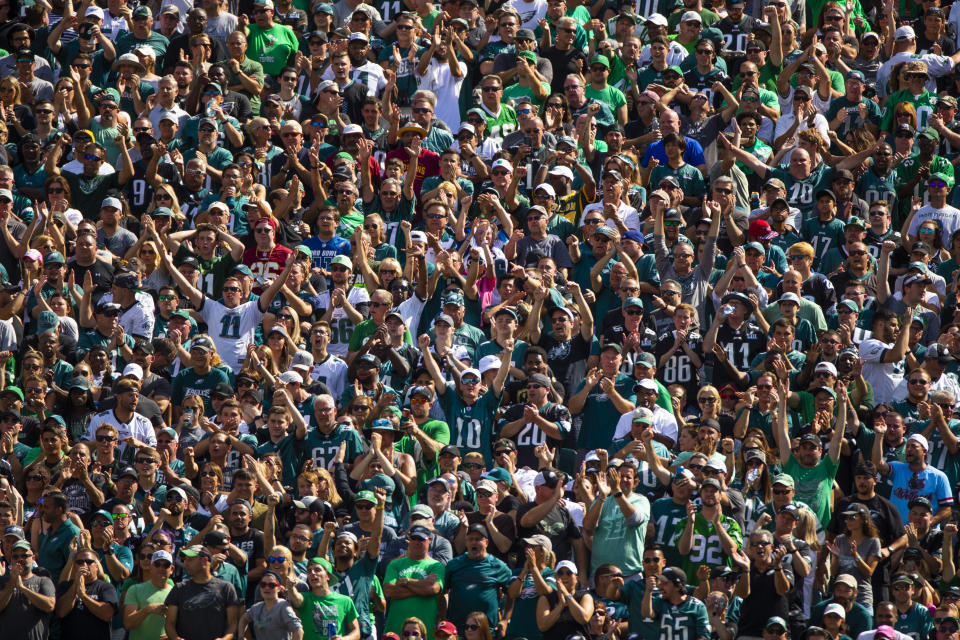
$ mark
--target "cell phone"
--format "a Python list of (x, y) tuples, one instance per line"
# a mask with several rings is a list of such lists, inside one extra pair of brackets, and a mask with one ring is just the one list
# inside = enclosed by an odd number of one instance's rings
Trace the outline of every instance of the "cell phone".
[(408, 408), (404, 408), (402, 411), (402, 416), (404, 420), (410, 419), (412, 417), (411, 410)]
[(532, 147), (532, 137), (530, 136), (524, 136), (522, 140), (523, 144), (529, 147)]
[(192, 408), (188, 408), (183, 411), (183, 416), (187, 418), (190, 422), (192, 422), (194, 417), (194, 411)]

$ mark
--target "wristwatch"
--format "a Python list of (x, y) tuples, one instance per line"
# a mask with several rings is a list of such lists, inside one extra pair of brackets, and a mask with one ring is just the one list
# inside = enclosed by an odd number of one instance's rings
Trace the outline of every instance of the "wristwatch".
[(623, 491), (619, 491), (611, 495), (614, 499), (619, 498), (623, 496)]

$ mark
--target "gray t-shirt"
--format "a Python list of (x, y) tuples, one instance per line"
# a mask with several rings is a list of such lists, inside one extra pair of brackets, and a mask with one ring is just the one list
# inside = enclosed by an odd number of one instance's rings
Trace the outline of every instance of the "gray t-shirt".
[(131, 232), (121, 227), (109, 238), (102, 228), (98, 229), (97, 234), (97, 245), (106, 249), (116, 256), (122, 258), (127, 252), (137, 241), (137, 236)]
[[(5, 637), (27, 640), (46, 640), (49, 633), (49, 621), (52, 613), (42, 612), (37, 608), (18, 590), (12, 596), (8, 604), (0, 613), (0, 626), (4, 631)], [(49, 578), (35, 575), (23, 580), (26, 587), (33, 591), (49, 597), (55, 596), (55, 586)], [(0, 590), (6, 585), (9, 579), (9, 574), (0, 578)]]
[[(857, 601), (872, 610), (873, 606), (873, 597), (871, 580), (860, 572), (856, 562), (852, 556), (850, 543), (845, 533), (837, 536), (835, 543), (841, 553), (836, 560), (839, 565), (838, 574), (845, 573), (854, 576), (858, 582), (858, 588)], [(877, 538), (868, 538), (857, 545), (858, 555), (865, 560), (871, 557), (880, 557), (881, 541)]]
[(213, 38), (219, 41), (226, 47), (227, 38), (231, 33), (237, 29), (238, 21), (237, 17), (230, 13), (224, 12), (217, 16), (208, 16), (205, 32)]
[(287, 640), (295, 630), (302, 628), (302, 624), (296, 612), (287, 600), (279, 600), (272, 608), (267, 609), (263, 601), (256, 603), (247, 610), (246, 615), (250, 620), (257, 640)]

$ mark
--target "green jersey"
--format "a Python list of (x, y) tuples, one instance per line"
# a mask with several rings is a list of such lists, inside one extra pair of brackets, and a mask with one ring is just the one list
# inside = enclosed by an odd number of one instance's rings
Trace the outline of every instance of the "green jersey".
[(351, 599), (356, 608), (359, 622), (361, 638), (369, 636), (375, 622), (370, 608), (370, 594), (377, 566), (377, 558), (372, 558), (364, 551), (354, 562), (348, 570), (344, 572), (337, 571), (339, 581), (332, 588), (339, 593)]
[(591, 575), (601, 564), (614, 563), (621, 568), (624, 576), (631, 576), (641, 573), (643, 568), (642, 559), (645, 546), (645, 538), (651, 514), (651, 508), (648, 499), (640, 493), (630, 493), (628, 500), (635, 510), (635, 514), (629, 520), (625, 518), (616, 500), (608, 500), (603, 504), (600, 517), (593, 538), (591, 561)]
[(712, 632), (706, 607), (703, 602), (692, 596), (687, 596), (681, 604), (674, 606), (657, 595), (652, 595), (652, 603), (655, 615), (659, 622), (660, 640), (696, 640), (712, 638)]
[[(919, 156), (911, 156), (902, 162), (894, 171), (894, 183), (898, 191), (901, 186), (910, 182), (916, 175), (922, 165)], [(909, 195), (898, 198), (898, 208), (899, 218), (894, 217), (894, 223), (899, 224), (898, 220), (904, 220), (909, 213), (911, 202), (911, 196), (921, 197), (923, 206), (930, 205), (929, 197), (924, 180), (919, 180), (915, 185), (913, 190)], [(951, 162), (942, 156), (934, 155), (929, 168), (930, 174), (940, 173), (947, 177), (948, 190), (954, 187), (954, 168)]]
[(653, 502), (651, 506), (651, 514), (650, 519), (655, 529), (655, 538), (653, 542), (662, 547), (666, 560), (667, 566), (680, 566), (683, 560), (676, 548), (670, 545), (672, 537), (678, 525), (685, 522), (687, 518), (686, 505), (677, 503), (670, 497), (663, 497)]
[(509, 105), (501, 103), (498, 113), (494, 113), (489, 110), (481, 103), (480, 107), (486, 113), (488, 137), (493, 141), (498, 143), (502, 143), (503, 139), (518, 128), (518, 123), (514, 109)]
[(916, 640), (928, 638), (933, 630), (934, 622), (929, 609), (919, 603), (914, 602), (905, 614), (898, 611), (897, 621), (894, 626), (895, 630)]
[(929, 126), (929, 119), (936, 109), (937, 96), (925, 90), (919, 95), (912, 94), (909, 89), (904, 89), (889, 96), (885, 104), (880, 127), (882, 131), (892, 131), (894, 127), (894, 115), (899, 104), (905, 102), (911, 104), (915, 108), (917, 121), (916, 130), (919, 131)]
[(324, 434), (314, 427), (309, 429), (305, 437), (297, 442), (297, 447), (304, 460), (309, 459), (313, 460), (315, 468), (328, 468), (329, 463), (336, 457), (341, 443), (346, 442), (346, 454), (345, 459), (348, 463), (353, 461), (364, 449), (363, 443), (359, 433), (354, 429), (343, 426), (336, 426), (330, 434)]
[(489, 554), (477, 560), (471, 558), (465, 553), (451, 559), (446, 566), (446, 581), (450, 592), (449, 605), (446, 616), (456, 627), (461, 628), (469, 614), (474, 611), (480, 611), (486, 614), (492, 629), (499, 621), (499, 599), (501, 589), (506, 588), (511, 578), (511, 571), (504, 562)]
[(441, 398), (450, 433), (450, 443), (459, 447), (462, 456), (472, 451), (480, 452), (484, 457), (487, 470), (495, 466), (492, 455), (492, 436), (495, 426), (495, 413), (500, 401), (499, 397), (490, 389), (471, 406), (466, 404), (456, 391), (454, 383), (450, 382), (447, 386), (447, 391)]
[(831, 123), (841, 111), (846, 111), (846, 118), (837, 130), (838, 136), (844, 140), (851, 129), (863, 127), (865, 123), (860, 114), (860, 104), (864, 105), (866, 109), (866, 121), (877, 126), (881, 123), (881, 109), (877, 103), (867, 98), (862, 98), (859, 103), (852, 102), (844, 96), (832, 99), (825, 117)]
[(820, 163), (807, 177), (801, 180), (793, 177), (788, 170), (777, 167), (767, 173), (764, 179), (777, 178), (783, 181), (786, 187), (788, 204), (801, 210), (803, 220), (807, 220), (814, 216), (815, 196), (819, 189), (829, 187), (826, 163)]
[[(755, 137), (754, 142), (750, 147), (742, 145), (742, 149), (755, 157), (762, 162), (766, 164), (773, 154), (772, 148), (759, 138)], [(751, 175), (754, 173), (752, 169), (737, 159), (736, 166), (747, 175)]]
[(843, 244), (845, 224), (840, 220), (835, 218), (825, 222), (821, 221), (818, 216), (804, 222), (801, 227), (801, 236), (813, 246), (815, 253), (813, 266), (816, 270), (823, 256), (832, 248)]
[(653, 169), (651, 176), (651, 184), (659, 184), (664, 178), (672, 176), (676, 178), (685, 195), (695, 196), (699, 198), (706, 194), (706, 189), (702, 174), (693, 166), (686, 163), (677, 170), (664, 163)]
[(861, 175), (855, 186), (855, 192), (869, 204), (879, 200), (885, 200), (888, 204), (891, 211), (896, 198), (895, 173), (891, 172), (882, 178), (878, 176), (872, 166), (868, 170)]
[[(391, 600), (388, 610), (384, 628), (386, 632), (402, 633), (403, 622), (410, 617), (417, 617), (423, 621), (427, 629), (427, 640), (432, 640), (433, 632), (438, 620), (438, 602), (436, 596), (414, 596), (407, 598)], [(384, 584), (396, 583), (399, 579), (420, 580), (428, 578), (432, 573), (435, 577), (442, 590), (446, 572), (444, 565), (429, 557), (419, 560), (413, 560), (406, 556), (402, 556), (389, 563), (386, 569)]]
[(229, 384), (230, 380), (228, 375), (219, 368), (213, 367), (205, 374), (199, 375), (192, 366), (180, 371), (174, 379), (171, 388), (171, 398), (181, 399), (191, 394), (197, 394), (203, 398), (206, 417), (212, 417), (215, 413), (212, 403), (211, 392), (219, 384)]
[[(694, 522), (693, 539), (690, 551), (683, 559), (681, 566), (685, 571), (689, 583), (698, 584), (697, 572), (698, 566), (704, 564), (711, 567), (732, 566), (732, 561), (722, 548), (720, 539), (715, 530), (714, 525), (698, 512)], [(736, 544), (738, 549), (743, 547), (742, 531), (739, 524), (734, 520), (722, 514), (720, 520), (723, 528)], [(672, 547), (677, 547), (680, 539), (684, 532), (686, 525), (686, 519), (675, 527), (670, 543)]]
[(304, 602), (296, 609), (303, 626), (303, 640), (329, 640), (328, 629), (329, 624), (335, 624), (337, 636), (344, 635), (352, 622), (358, 619), (358, 614), (353, 602), (349, 597), (333, 592), (325, 596), (318, 596), (309, 591), (302, 594)]
[(281, 459), (282, 467), (282, 481), (284, 485), (293, 486), (296, 481), (296, 477), (299, 473), (301, 457), (301, 452), (297, 446), (297, 441), (294, 434), (290, 434), (281, 439), (277, 444), (269, 441), (257, 447), (257, 458), (260, 459), (265, 455), (269, 453), (277, 453)]
[[(521, 86), (518, 82), (504, 88), (502, 98), (505, 102), (509, 101), (515, 104), (522, 99), (530, 100), (534, 104), (541, 108), (543, 107), (543, 101), (536, 98), (532, 87), (526, 86)], [(548, 96), (550, 92), (550, 85), (545, 82), (540, 82), (541, 86), (546, 92)]]

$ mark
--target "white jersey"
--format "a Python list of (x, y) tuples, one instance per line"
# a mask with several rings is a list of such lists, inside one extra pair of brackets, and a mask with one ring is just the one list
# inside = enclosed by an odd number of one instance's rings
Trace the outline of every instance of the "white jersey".
[(520, 28), (533, 30), (537, 28), (539, 20), (546, 17), (547, 8), (547, 4), (546, 0), (510, 0), (509, 5), (520, 15), (521, 21)]
[(213, 340), (220, 358), (232, 369), (239, 369), (246, 357), (247, 345), (254, 341), (254, 334), (264, 315), (259, 306), (259, 301), (248, 301), (232, 309), (210, 298), (205, 298), (199, 313), (208, 327), (208, 332)]
[[(348, 351), (348, 345), (355, 326), (342, 308), (335, 308), (329, 322), (331, 329), (331, 335), (328, 352), (341, 357), (345, 357)], [(347, 293), (347, 301), (353, 306), (370, 302), (370, 297), (366, 288), (354, 286), (350, 286)], [(315, 298), (315, 309), (325, 309), (330, 307), (330, 293), (326, 290)]]
[(310, 369), (310, 380), (325, 383), (330, 390), (333, 397), (338, 401), (342, 394), (346, 383), (348, 368), (346, 362), (336, 355), (328, 354), (327, 358), (324, 362), (314, 364)]
[(863, 377), (873, 386), (875, 398), (893, 398), (898, 385), (904, 377), (905, 371), (905, 364), (903, 360), (892, 363), (882, 363), (881, 359), (884, 353), (894, 347), (894, 343), (884, 343), (874, 337), (862, 341), (859, 350), (860, 357), (863, 363)]
[(426, 305), (426, 301), (421, 300), (415, 292), (410, 297), (399, 304), (396, 308), (403, 318), (405, 324), (408, 328), (413, 327), (415, 331), (419, 325), (423, 311)]
[[(657, 404), (653, 410), (654, 418), (653, 422), (654, 432), (666, 436), (676, 442), (679, 434), (678, 426), (675, 417)], [(633, 416), (633, 411), (621, 415), (615, 428), (615, 432), (613, 438), (615, 441), (626, 437), (630, 433)]]
[(90, 441), (95, 441), (96, 432), (101, 425), (109, 424), (117, 428), (119, 441), (118, 445), (120, 454), (123, 455), (127, 446), (124, 440), (131, 436), (137, 440), (151, 446), (155, 447), (157, 443), (156, 436), (152, 425), (148, 419), (140, 414), (134, 412), (129, 422), (125, 423), (120, 422), (112, 409), (95, 414), (89, 424), (86, 439)]
[(892, 70), (898, 63), (919, 60), (926, 64), (929, 75), (926, 85), (926, 89), (935, 95), (937, 91), (936, 78), (946, 75), (952, 71), (954, 64), (950, 57), (933, 54), (926, 54), (920, 55), (904, 51), (895, 54), (880, 66), (877, 75), (876, 91), (879, 97), (884, 99), (888, 94), (888, 84)]
[[(136, 303), (121, 313), (118, 319), (119, 324), (127, 334), (149, 340), (152, 339), (156, 315), (155, 305), (152, 296), (144, 292), (135, 292)], [(101, 298), (101, 302), (113, 302), (112, 293), (108, 292)]]

